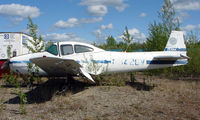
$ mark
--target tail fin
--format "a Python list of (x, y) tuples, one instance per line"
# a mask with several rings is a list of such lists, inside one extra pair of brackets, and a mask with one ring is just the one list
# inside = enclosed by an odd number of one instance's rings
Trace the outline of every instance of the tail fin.
[(172, 31), (171, 33), (168, 41), (164, 51), (177, 51), (182, 52), (186, 54), (186, 46), (184, 42), (183, 31)]
[[(164, 51), (168, 52), (169, 50), (170, 52), (170, 54), (165, 54), (153, 57), (155, 58), (153, 59), (162, 60), (177, 60), (184, 59), (189, 59), (189, 58), (186, 54), (186, 46), (184, 42), (183, 32), (181, 31), (172, 31), (171, 35), (170, 36)], [(187, 60), (186, 61), (182, 61), (185, 65), (187, 62)]]

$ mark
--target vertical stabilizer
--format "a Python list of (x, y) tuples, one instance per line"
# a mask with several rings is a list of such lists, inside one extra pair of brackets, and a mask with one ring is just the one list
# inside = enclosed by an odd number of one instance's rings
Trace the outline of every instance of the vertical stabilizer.
[(184, 42), (184, 40), (183, 31), (172, 31), (171, 33), (168, 41), (164, 51), (175, 51), (186, 52), (186, 46)]

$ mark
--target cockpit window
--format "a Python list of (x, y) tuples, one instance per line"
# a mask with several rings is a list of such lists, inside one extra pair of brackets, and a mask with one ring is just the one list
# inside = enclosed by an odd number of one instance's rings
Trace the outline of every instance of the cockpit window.
[(75, 45), (75, 52), (78, 53), (88, 52), (92, 52), (93, 50), (94, 49), (87, 46), (79, 45)]
[(58, 45), (53, 45), (49, 47), (46, 51), (54, 55), (58, 55), (57, 46)]
[(73, 49), (72, 45), (61, 45), (61, 51), (62, 55), (66, 55), (73, 54)]

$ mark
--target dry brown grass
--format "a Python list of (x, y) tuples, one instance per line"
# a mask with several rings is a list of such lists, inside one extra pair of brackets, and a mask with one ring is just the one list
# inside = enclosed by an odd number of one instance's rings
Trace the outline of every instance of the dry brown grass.
[[(10, 101), (10, 103), (5, 103), (2, 111), (0, 113), (0, 119), (28, 119), (33, 120), (37, 119), (42, 120), (67, 119), (75, 119), (92, 120), (101, 119), (108, 120), (112, 119), (116, 120), (137, 119), (143, 120), (150, 119), (183, 119), (200, 120), (200, 81), (194, 81), (172, 80), (164, 78), (154, 77), (149, 77), (139, 74), (136, 75), (137, 82), (133, 84), (127, 81), (125, 86), (118, 87), (116, 86), (90, 86), (80, 83), (75, 83), (72, 85), (73, 87), (61, 94), (56, 93), (60, 90), (59, 86), (55, 86), (54, 87), (55, 83), (51, 84), (44, 85), (36, 90), (30, 90), (23, 87), (23, 91), (28, 93), (29, 104), (26, 105), (27, 114), (22, 116), (19, 112), (19, 104), (15, 94), (12, 94), (12, 88), (6, 87), (0, 87), (0, 99), (3, 99), (4, 101)], [(35, 93), (33, 92), (40, 93), (36, 98), (30, 96)], [(45, 95), (49, 99), (42, 99)], [(62, 83), (61, 81), (56, 81), (58, 83)], [(42, 100), (34, 100), (38, 98)], [(145, 84), (143, 83), (145, 80)], [(50, 87), (46, 86), (50, 85)]]

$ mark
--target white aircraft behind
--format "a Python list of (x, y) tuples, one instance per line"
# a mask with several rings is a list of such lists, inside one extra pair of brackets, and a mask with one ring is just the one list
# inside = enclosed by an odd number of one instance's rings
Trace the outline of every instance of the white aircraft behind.
[(179, 31), (172, 31), (172, 32), (168, 41), (166, 47), (164, 51), (154, 52), (121, 52), (107, 51), (88, 44), (77, 42), (59, 42), (55, 43), (46, 51), (42, 52), (23, 55), (11, 58), (9, 63), (10, 65), (10, 69), (15, 72), (22, 74), (28, 75), (27, 63), (32, 63), (39, 67), (39, 75), (42, 76), (65, 77), (68, 76), (83, 76), (87, 78), (91, 82), (95, 82), (91, 76), (92, 75), (97, 75), (105, 73), (127, 72), (132, 71), (138, 71), (161, 68), (184, 65), (188, 62), (187, 60), (188, 58), (186, 54), (186, 47), (184, 43), (183, 32)]

